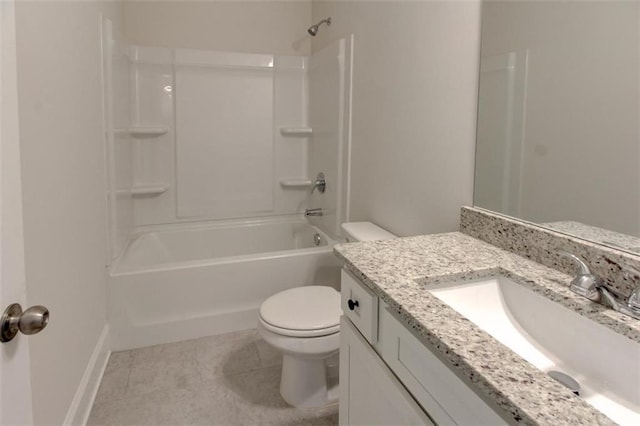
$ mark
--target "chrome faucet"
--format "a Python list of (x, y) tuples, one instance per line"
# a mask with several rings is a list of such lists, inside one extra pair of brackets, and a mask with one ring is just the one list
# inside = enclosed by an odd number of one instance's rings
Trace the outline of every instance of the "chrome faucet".
[(314, 208), (312, 209), (306, 209), (305, 211), (305, 215), (306, 217), (313, 216), (323, 216), (323, 212), (321, 208)]
[(316, 177), (316, 179), (313, 183), (312, 189), (311, 191), (312, 195), (316, 188), (317, 188), (320, 193), (324, 193), (326, 188), (326, 181), (324, 173), (320, 172)]
[(603, 280), (591, 272), (587, 264), (579, 257), (571, 253), (564, 251), (558, 251), (559, 254), (572, 260), (578, 267), (578, 272), (570, 284), (570, 289), (575, 293), (595, 302), (599, 302), (601, 298), (600, 293), (598, 289), (603, 285)]
[(570, 283), (570, 289), (574, 292), (592, 301), (602, 304), (619, 312), (640, 320), (640, 285), (638, 285), (626, 300), (619, 300), (625, 298), (621, 295), (609, 290), (605, 287), (604, 282), (601, 278), (592, 273), (589, 267), (582, 259), (577, 256), (565, 251), (558, 251), (559, 254), (572, 260), (578, 267), (578, 273)]

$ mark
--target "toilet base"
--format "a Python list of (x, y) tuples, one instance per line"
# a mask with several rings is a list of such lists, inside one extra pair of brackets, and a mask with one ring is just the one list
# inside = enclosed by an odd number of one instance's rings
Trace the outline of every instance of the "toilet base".
[(320, 358), (294, 357), (285, 353), (283, 356), (283, 362), (280, 389), (281, 394), (284, 400), (291, 405), (297, 407), (321, 407), (337, 401), (338, 397), (338, 381), (327, 377), (326, 357)]
[(322, 407), (337, 401), (338, 397), (339, 348), (340, 332), (318, 337), (293, 337), (273, 332), (266, 328), (261, 317), (258, 324), (258, 332), (265, 341), (275, 348), (283, 352), (283, 361), (280, 388), (283, 399), (289, 404), (296, 407)]

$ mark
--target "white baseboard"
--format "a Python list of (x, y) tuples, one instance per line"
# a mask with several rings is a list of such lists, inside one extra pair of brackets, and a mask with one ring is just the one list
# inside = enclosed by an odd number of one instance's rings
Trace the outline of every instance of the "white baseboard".
[(154, 345), (170, 343), (237, 331), (257, 328), (259, 307), (244, 310), (181, 320), (168, 321), (149, 325), (117, 324), (110, 324), (110, 342), (112, 351), (129, 350)]
[(64, 425), (71, 425), (75, 426), (80, 425), (86, 425), (105, 369), (111, 352), (108, 339), (109, 335), (109, 330), (108, 325), (105, 325), (95, 347), (77, 391), (65, 418)]

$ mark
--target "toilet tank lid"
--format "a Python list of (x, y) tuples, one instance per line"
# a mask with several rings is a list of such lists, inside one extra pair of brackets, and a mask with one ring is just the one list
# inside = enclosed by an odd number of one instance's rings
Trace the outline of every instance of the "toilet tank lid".
[(370, 222), (349, 222), (342, 224), (342, 229), (347, 235), (347, 236), (356, 241), (364, 241), (385, 240), (397, 238), (397, 236), (389, 232)]

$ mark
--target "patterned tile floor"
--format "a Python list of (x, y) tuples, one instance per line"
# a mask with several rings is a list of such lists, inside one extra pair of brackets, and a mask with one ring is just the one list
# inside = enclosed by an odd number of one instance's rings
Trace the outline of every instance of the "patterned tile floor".
[(259, 425), (338, 425), (337, 404), (319, 409), (298, 409), (288, 406), (280, 396), (279, 385), (282, 358), (279, 353), (264, 342), (254, 330), (249, 330), (176, 343), (160, 345), (127, 351), (112, 353), (89, 418), (88, 425)]

